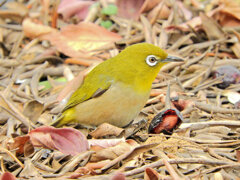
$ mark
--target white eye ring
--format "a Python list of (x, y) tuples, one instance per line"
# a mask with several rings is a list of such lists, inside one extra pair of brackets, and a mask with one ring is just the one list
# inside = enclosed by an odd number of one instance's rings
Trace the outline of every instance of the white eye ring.
[(157, 56), (151, 55), (150, 55), (146, 57), (146, 63), (150, 66), (155, 66), (158, 62), (157, 58), (155, 57)]

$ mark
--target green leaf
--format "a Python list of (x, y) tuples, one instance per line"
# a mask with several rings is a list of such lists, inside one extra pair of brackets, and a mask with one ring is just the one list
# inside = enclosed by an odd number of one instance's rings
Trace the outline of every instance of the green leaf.
[[(39, 82), (39, 85), (45, 87), (41, 90), (46, 90), (52, 88), (52, 86), (48, 80), (44, 81)], [(63, 77), (55, 79), (55, 81), (60, 82), (67, 82), (66, 78)]]
[(109, 29), (112, 25), (113, 23), (109, 20), (105, 20), (107, 21), (101, 21), (100, 25), (103, 27), (106, 27), (104, 28)]
[(117, 14), (117, 10), (118, 10), (117, 6), (112, 4), (109, 4), (109, 5), (101, 10), (101, 13), (107, 15), (113, 15)]

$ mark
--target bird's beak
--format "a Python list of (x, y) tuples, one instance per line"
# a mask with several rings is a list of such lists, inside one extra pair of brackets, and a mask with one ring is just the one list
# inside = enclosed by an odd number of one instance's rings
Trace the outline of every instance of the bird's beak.
[(168, 56), (167, 58), (161, 61), (162, 62), (183, 62), (183, 59), (182, 59), (178, 57), (172, 56)]

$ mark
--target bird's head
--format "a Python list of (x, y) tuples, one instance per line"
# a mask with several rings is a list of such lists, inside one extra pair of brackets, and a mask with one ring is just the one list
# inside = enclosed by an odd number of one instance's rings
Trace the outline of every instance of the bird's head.
[(177, 61), (182, 61), (182, 59), (168, 55), (165, 51), (158, 47), (154, 45), (147, 43), (140, 43), (129, 46), (122, 51), (116, 56), (112, 58), (107, 62), (112, 66), (108, 73), (112, 75), (117, 79), (123, 82), (130, 84), (135, 88), (141, 91), (150, 91), (152, 82), (153, 82), (162, 66), (167, 63)]
[(139, 43), (130, 46), (124, 49), (119, 55), (125, 57), (124, 59), (126, 60), (129, 65), (133, 65), (139, 68), (140, 69), (144, 70), (144, 69), (148, 70), (153, 69), (158, 69), (158, 70), (165, 64), (169, 62), (176, 62), (183, 61), (183, 60), (177, 57), (172, 56), (168, 56), (168, 55), (165, 51), (158, 47), (152, 44), (146, 43)]
[(137, 76), (144, 78), (145, 76), (146, 80), (147, 80), (152, 82), (163, 65), (169, 62), (176, 62), (183, 61), (183, 60), (177, 57), (169, 56), (168, 55), (165, 51), (158, 47), (154, 45), (147, 43), (139, 43), (130, 46), (124, 49), (118, 56), (121, 61), (123, 61), (126, 66), (125, 68), (130, 69), (134, 71), (139, 75)]

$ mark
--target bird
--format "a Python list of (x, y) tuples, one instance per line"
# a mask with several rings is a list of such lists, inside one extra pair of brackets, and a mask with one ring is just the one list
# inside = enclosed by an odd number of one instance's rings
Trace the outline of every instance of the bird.
[(137, 43), (127, 47), (117, 55), (97, 65), (85, 78), (82, 84), (71, 96), (62, 112), (61, 116), (55, 121), (51, 125), (56, 127), (60, 127), (66, 124), (76, 122), (74, 123), (79, 123), (84, 126), (98, 126), (103, 123), (108, 123), (120, 127), (125, 127), (131, 123), (140, 112), (149, 98), (152, 84), (160, 70), (166, 63), (174, 61), (175, 62), (183, 61), (181, 58), (170, 56), (163, 50), (159, 47), (148, 43)]

